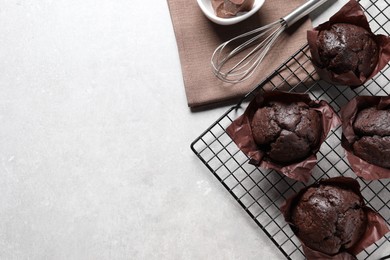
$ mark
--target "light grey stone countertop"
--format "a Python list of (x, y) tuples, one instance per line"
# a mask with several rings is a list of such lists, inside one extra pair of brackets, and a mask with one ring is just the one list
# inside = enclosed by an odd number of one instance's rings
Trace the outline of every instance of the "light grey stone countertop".
[(139, 1), (109, 0), (2, 0), (0, 6), (0, 86), (0, 259), (284, 259), (278, 250), (190, 150), (190, 143), (225, 111), (227, 106), (194, 113), (187, 107), (178, 53), (166, 0)]

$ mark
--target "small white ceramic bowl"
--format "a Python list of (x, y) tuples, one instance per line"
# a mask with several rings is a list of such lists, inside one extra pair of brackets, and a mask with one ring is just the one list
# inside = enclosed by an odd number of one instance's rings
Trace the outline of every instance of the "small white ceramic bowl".
[(265, 1), (266, 0), (255, 0), (252, 9), (248, 12), (244, 12), (235, 17), (229, 18), (221, 18), (217, 16), (216, 15), (213, 9), (211, 2), (211, 0), (197, 0), (197, 2), (200, 8), (205, 15), (207, 17), (212, 21), (215, 23), (222, 25), (230, 25), (235, 24), (244, 20), (248, 18), (258, 11), (263, 5)]

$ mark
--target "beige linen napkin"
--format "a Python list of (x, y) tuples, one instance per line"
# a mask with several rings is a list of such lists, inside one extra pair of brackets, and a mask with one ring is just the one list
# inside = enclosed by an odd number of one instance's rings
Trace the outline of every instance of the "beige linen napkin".
[(188, 106), (193, 108), (222, 102), (231, 101), (242, 96), (252, 90), (255, 86), (302, 46), (306, 41), (306, 31), (312, 27), (309, 18), (303, 19), (283, 33), (255, 73), (250, 79), (240, 83), (235, 84), (225, 83), (216, 78), (211, 69), (210, 59), (215, 48), (223, 42), (239, 34), (272, 22), (284, 16), (306, 1), (304, 0), (266, 0), (260, 11), (249, 19), (238, 24), (227, 26), (217, 25), (208, 20), (201, 11), (195, 0), (167, 0), (170, 12), (178, 48), (187, 100)]

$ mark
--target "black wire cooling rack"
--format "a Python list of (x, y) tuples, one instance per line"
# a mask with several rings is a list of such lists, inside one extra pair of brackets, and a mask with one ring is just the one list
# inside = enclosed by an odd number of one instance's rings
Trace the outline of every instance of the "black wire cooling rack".
[[(308, 93), (312, 99), (327, 100), (337, 112), (351, 99), (358, 95), (390, 95), (390, 68), (389, 64), (371, 80), (364, 85), (353, 90), (347, 87), (332, 85), (320, 80), (311, 64), (308, 46), (304, 46), (300, 49), (274, 72), (249, 93), (236, 105), (232, 107), (196, 139), (191, 145), (192, 150), (248, 214), (288, 259), (304, 259), (304, 255), (299, 242), (279, 211), (280, 206), (287, 198), (296, 193), (306, 185), (302, 183), (294, 181), (271, 170), (265, 170), (249, 164), (249, 158), (241, 152), (226, 132), (226, 128), (230, 125), (232, 121), (242, 114), (249, 101), (260, 91), (264, 88), (281, 89), (293, 92)], [(390, 179), (386, 179), (374, 181), (365, 181), (359, 178), (353, 173), (344, 155), (344, 150), (341, 146), (341, 126), (330, 133), (317, 155), (318, 161), (308, 185), (322, 178), (328, 178), (342, 175), (355, 178), (359, 181), (362, 193), (368, 206), (380, 213), (390, 226), (390, 191), (389, 187)], [(376, 34), (390, 35), (390, 4), (388, 0), (367, 1), (361, 0), (360, 4), (364, 9), (372, 30)], [(390, 233), (358, 255), (358, 259), (388, 259), (390, 252)]]

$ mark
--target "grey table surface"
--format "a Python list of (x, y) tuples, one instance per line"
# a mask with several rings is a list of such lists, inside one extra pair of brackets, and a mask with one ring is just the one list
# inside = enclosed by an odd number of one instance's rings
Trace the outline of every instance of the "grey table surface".
[[(193, 113), (187, 106), (176, 43), (166, 0), (141, 1), (109, 0), (0, 0), (0, 183), (0, 259), (283, 259), (282, 255), (190, 150), (190, 143), (228, 108), (221, 107)], [(338, 1), (327, 11), (330, 13), (346, 1)], [(323, 20), (326, 13), (313, 21)]]

